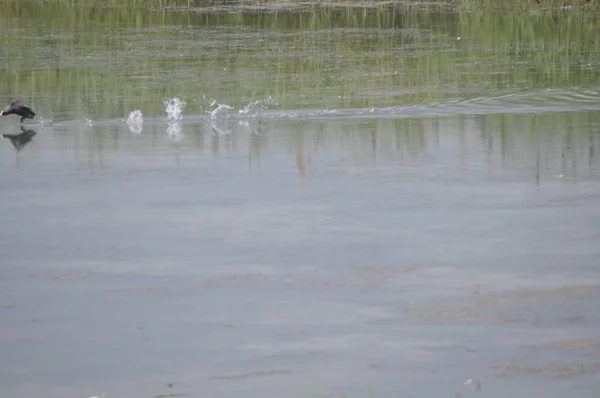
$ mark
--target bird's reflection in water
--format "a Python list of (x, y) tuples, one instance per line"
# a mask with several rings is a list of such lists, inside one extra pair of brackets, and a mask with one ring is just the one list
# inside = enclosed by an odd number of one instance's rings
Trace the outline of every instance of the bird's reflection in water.
[(2, 138), (5, 138), (10, 140), (16, 150), (19, 151), (23, 149), (32, 139), (37, 133), (32, 129), (27, 129), (21, 126), (21, 133), (17, 134), (2, 134)]

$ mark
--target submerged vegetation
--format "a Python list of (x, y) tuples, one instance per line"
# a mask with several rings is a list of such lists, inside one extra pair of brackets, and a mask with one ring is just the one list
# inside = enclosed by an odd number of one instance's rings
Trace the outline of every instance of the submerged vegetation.
[[(412, 6), (346, 7), (309, 7), (296, 11), (252, 11), (233, 7), (227, 12), (203, 9), (107, 7), (91, 7), (59, 1), (0, 2), (0, 56), (5, 73), (0, 74), (0, 90), (7, 103), (12, 95), (27, 99), (43, 118), (88, 120), (126, 118), (133, 110), (141, 110), (145, 119), (165, 115), (163, 98), (176, 97), (186, 102), (185, 115), (201, 114), (215, 107), (213, 101), (233, 107), (231, 113), (265, 104), (271, 109), (291, 110), (370, 109), (377, 108), (462, 103), (463, 111), (473, 104), (484, 108), (490, 99), (519, 108), (551, 102), (559, 107), (574, 100), (584, 105), (597, 98), (600, 75), (600, 19), (577, 8), (567, 11), (542, 5), (527, 10), (511, 9), (500, 12), (472, 9), (457, 12), (424, 7), (417, 12)], [(501, 129), (501, 148), (510, 147), (514, 135), (537, 142), (538, 136), (523, 137), (521, 132), (544, 130), (547, 136), (560, 135), (568, 125), (586, 126), (587, 122), (571, 120), (591, 117), (583, 112), (569, 115), (558, 113), (541, 117), (492, 114), (479, 118), (484, 134)], [(368, 121), (373, 136), (364, 134), (364, 125), (345, 126), (343, 132), (326, 131), (331, 140), (356, 133), (357, 148), (368, 148), (372, 138), (382, 131), (404, 131), (407, 135), (377, 147), (400, 146), (416, 153), (433, 127), (407, 118), (384, 122)], [(253, 152), (269, 136), (251, 136)], [(574, 88), (582, 96), (564, 98), (563, 93)], [(307, 167), (304, 155), (298, 155), (299, 170)], [(581, 132), (582, 142), (587, 142), (591, 132)], [(150, 134), (152, 122), (144, 126), (145, 134)], [(157, 137), (165, 134), (161, 126), (155, 130)], [(90, 139), (103, 140), (99, 133)], [(291, 134), (290, 140), (305, 136)]]
[[(296, 10), (310, 8), (343, 8), (362, 9), (378, 7), (384, 8), (393, 7), (399, 7), (428, 8), (476, 6), (489, 7), (512, 7), (545, 3), (550, 6), (563, 6), (583, 5), (590, 2), (590, 0), (447, 0), (443, 1), (427, 0), (368, 0), (364, 1), (350, 0), (212, 0), (52, 0), (62, 6), (82, 6), (105, 7), (133, 6), (147, 8), (189, 8), (210, 10), (217, 8), (226, 8), (250, 11), (259, 9), (265, 11)], [(20, 3), (23, 1), (9, 0), (0, 0), (3, 3)]]
[[(17, 2), (0, 1), (0, 54), (5, 72), (0, 75), (0, 93), (30, 98), (34, 106), (56, 114), (72, 108), (91, 117), (113, 117), (115, 103), (122, 108), (123, 115), (142, 106), (146, 115), (162, 115), (162, 102), (154, 99), (177, 95), (196, 108), (213, 99), (234, 106), (272, 97), (282, 108), (360, 108), (431, 103), (445, 100), (466, 99), (517, 91), (576, 86), (585, 87), (600, 81), (600, 20), (585, 12), (538, 8), (526, 13), (519, 10), (454, 12), (435, 11), (409, 12), (401, 7), (310, 9), (292, 12), (187, 12), (171, 9), (152, 9), (86, 7), (61, 0), (44, 2), (31, 1)], [(62, 98), (60, 103), (44, 101), (51, 93)]]

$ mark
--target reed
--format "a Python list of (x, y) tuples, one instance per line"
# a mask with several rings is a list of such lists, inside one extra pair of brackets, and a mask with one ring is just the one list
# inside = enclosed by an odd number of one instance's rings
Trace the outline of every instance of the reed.
[[(67, 6), (59, 0), (44, 2), (0, 2), (0, 57), (5, 71), (0, 76), (0, 92), (27, 98), (54, 113), (75, 108), (81, 117), (114, 117), (115, 107), (125, 115), (131, 110), (141, 108), (149, 115), (162, 115), (162, 98), (175, 95), (185, 100), (198, 111), (206, 107), (204, 97), (239, 107), (255, 100), (272, 96), (284, 109), (363, 108), (418, 104), (495, 95), (522, 90), (596, 85), (599, 80), (600, 44), (600, 20), (578, 9), (566, 12), (560, 10), (439, 12), (435, 11), (411, 12), (395, 7), (309, 9), (293, 12), (185, 12), (169, 9), (141, 10), (136, 8)], [(45, 100), (60, 97), (60, 102)]]
[[(489, 9), (543, 8), (575, 6), (595, 6), (588, 0), (542, 0), (542, 5), (538, 4), (536, 0), (449, 0), (445, 2), (430, 0), (413, 1), (397, 0), (371, 0), (358, 2), (354, 0), (299, 1), (291, 0), (156, 0), (51, 0), (51, 2), (61, 6), (94, 7), (134, 7), (142, 9), (146, 8), (157, 9), (203, 9), (208, 12), (212, 9), (226, 9), (253, 12), (259, 10), (265, 12), (275, 12), (295, 10), (318, 9), (322, 11), (329, 9), (361, 9), (386, 8), (390, 7), (408, 9), (456, 9), (460, 10), (475, 9)], [(17, 5), (24, 2), (37, 0), (0, 0), (0, 3)]]

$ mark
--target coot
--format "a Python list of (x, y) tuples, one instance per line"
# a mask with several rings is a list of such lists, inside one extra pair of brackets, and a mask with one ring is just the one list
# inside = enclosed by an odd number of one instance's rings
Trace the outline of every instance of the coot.
[(27, 118), (33, 119), (35, 115), (31, 108), (22, 101), (18, 100), (13, 102), (2, 110), (0, 113), (0, 116), (15, 114), (21, 116), (21, 124)]

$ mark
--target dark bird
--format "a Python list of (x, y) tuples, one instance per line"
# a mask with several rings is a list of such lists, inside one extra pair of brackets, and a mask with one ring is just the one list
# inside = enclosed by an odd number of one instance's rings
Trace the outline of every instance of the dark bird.
[(2, 138), (6, 138), (9, 139), (17, 151), (19, 151), (24, 148), (26, 144), (30, 142), (37, 133), (33, 130), (28, 130), (21, 127), (22, 132), (18, 134), (1, 134)]
[(0, 113), (0, 116), (10, 115), (11, 114), (15, 114), (21, 116), (21, 124), (27, 118), (33, 119), (35, 115), (31, 108), (22, 101), (18, 100), (13, 102), (2, 110)]

